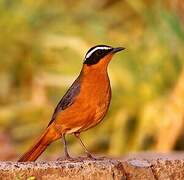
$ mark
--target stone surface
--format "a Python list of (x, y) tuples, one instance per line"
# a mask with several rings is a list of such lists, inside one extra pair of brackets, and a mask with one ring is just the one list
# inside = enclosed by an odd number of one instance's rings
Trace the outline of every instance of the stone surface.
[(143, 156), (138, 155), (128, 156), (128, 158), (118, 159), (105, 158), (96, 160), (82, 159), (77, 159), (74, 161), (59, 160), (61, 161), (39, 162), (20, 163), (14, 162), (0, 162), (0, 180), (14, 180), (12, 179), (20, 180), (24, 179), (31, 180), (41, 179), (46, 180), (53, 180), (57, 179), (68, 180), (73, 179), (78, 180), (82, 179), (87, 180), (103, 180), (101, 179), (110, 180), (172, 180), (184, 180), (184, 157), (182, 160), (182, 156), (172, 155), (159, 156), (154, 154), (153, 156)]

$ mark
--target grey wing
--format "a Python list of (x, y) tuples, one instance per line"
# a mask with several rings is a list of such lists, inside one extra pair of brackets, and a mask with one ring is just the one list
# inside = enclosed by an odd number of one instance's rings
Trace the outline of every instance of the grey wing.
[(72, 105), (75, 100), (76, 96), (79, 94), (80, 90), (80, 75), (74, 82), (72, 85), (65, 94), (60, 101), (55, 109), (54, 113), (53, 114), (52, 118), (48, 125), (48, 126), (53, 122), (56, 117), (58, 113), (59, 112), (63, 111), (63, 110)]

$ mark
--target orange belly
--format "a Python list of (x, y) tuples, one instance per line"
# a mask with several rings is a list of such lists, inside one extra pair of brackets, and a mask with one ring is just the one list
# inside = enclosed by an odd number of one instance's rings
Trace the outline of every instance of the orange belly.
[[(71, 133), (84, 131), (96, 125), (102, 120), (106, 113), (108, 109), (110, 103), (111, 95), (111, 90), (109, 80), (107, 73), (105, 74), (99, 74), (95, 73), (95, 77), (91, 76), (87, 79), (85, 76), (80, 90), (79, 96), (76, 98), (74, 103), (69, 107), (63, 111), (62, 111), (57, 115), (56, 120), (52, 123), (56, 124), (54, 126), (58, 133)], [(90, 77), (94, 77), (92, 78), (90, 80)]]

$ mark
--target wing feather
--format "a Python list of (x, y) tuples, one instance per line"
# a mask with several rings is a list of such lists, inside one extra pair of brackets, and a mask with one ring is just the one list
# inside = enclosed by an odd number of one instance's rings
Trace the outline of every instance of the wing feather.
[(76, 79), (68, 90), (62, 98), (55, 109), (55, 110), (52, 117), (50, 122), (49, 122), (48, 126), (54, 121), (59, 111), (60, 112), (64, 110), (70, 106), (74, 103), (75, 99), (78, 95), (80, 91), (80, 74), (77, 79)]

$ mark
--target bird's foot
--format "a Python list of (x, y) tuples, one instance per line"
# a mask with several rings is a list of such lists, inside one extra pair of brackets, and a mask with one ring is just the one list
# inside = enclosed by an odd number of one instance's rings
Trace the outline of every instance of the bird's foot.
[(87, 154), (87, 159), (94, 160), (101, 161), (105, 159), (107, 158), (104, 156), (98, 157), (100, 156), (97, 157), (91, 154)]
[(76, 161), (77, 159), (70, 156), (63, 156), (65, 157), (61, 157), (56, 160), (58, 161)]
[(90, 153), (87, 153), (87, 159), (93, 160), (97, 160), (97, 158)]
[(77, 158), (79, 161), (90, 160), (94, 161), (98, 160), (102, 160), (105, 158), (103, 157), (96, 157), (90, 153), (87, 153), (87, 157), (85, 156), (81, 156)]

